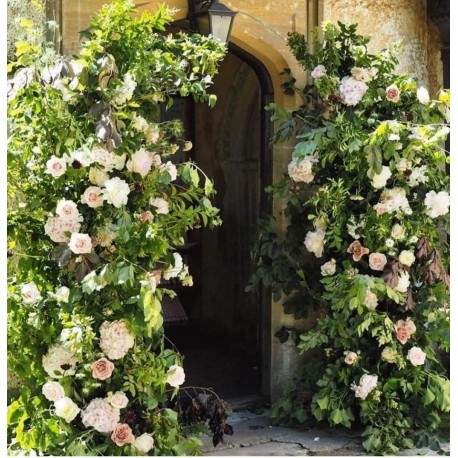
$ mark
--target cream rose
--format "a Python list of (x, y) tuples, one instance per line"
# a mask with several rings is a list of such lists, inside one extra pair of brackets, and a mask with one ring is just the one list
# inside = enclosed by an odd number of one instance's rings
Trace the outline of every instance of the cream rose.
[(40, 301), (42, 298), (39, 291), (37, 286), (34, 282), (30, 282), (30, 283), (23, 284), (21, 287), (21, 294), (23, 303), (27, 305), (31, 305), (36, 303)]
[(113, 394), (109, 395), (107, 399), (111, 406), (117, 409), (122, 409), (128, 406), (128, 401), (129, 401), (127, 397), (123, 392), (119, 391)]
[(191, 141), (185, 141), (184, 146), (183, 144), (182, 151), (185, 152), (190, 151), (192, 149), (193, 145)]
[(140, 174), (144, 178), (147, 176), (151, 169), (152, 165), (152, 154), (144, 149), (142, 148), (134, 153), (131, 158), (127, 163), (126, 168), (131, 172)]
[(394, 84), (386, 88), (386, 99), (391, 102), (396, 103), (400, 100), (400, 92), (398, 87)]
[(150, 205), (156, 207), (156, 213), (159, 214), (168, 214), (169, 212), (169, 205), (167, 201), (164, 199), (159, 197), (157, 198), (151, 198), (149, 201)]
[(403, 250), (399, 255), (399, 260), (401, 263), (402, 264), (406, 266), (410, 266), (414, 263), (415, 259), (415, 256), (413, 252), (408, 250)]
[(69, 423), (74, 420), (80, 411), (79, 407), (73, 401), (73, 400), (67, 397), (62, 397), (55, 402), (55, 411), (56, 415), (62, 418)]
[(132, 446), (140, 452), (145, 454), (149, 452), (154, 446), (154, 440), (152, 436), (149, 434), (145, 433), (140, 436), (136, 438)]
[(407, 358), (414, 366), (424, 365), (423, 364), (425, 363), (426, 355), (419, 347), (413, 347), (408, 351)]
[(378, 304), (377, 296), (368, 288), (366, 289), (365, 300), (365, 306), (371, 310), (375, 310)]
[(96, 167), (91, 167), (89, 171), (89, 181), (93, 184), (97, 185), (98, 186), (103, 186), (106, 181), (110, 179), (110, 177), (108, 173)]
[(81, 202), (87, 205), (92, 208), (96, 208), (103, 205), (103, 196), (101, 187), (92, 186), (86, 189), (84, 193), (81, 197)]
[(126, 444), (130, 444), (134, 442), (135, 438), (129, 425), (127, 424), (117, 424), (112, 433), (111, 438), (118, 446), (122, 446)]
[(399, 224), (395, 224), (392, 229), (391, 232), (391, 237), (396, 240), (401, 240), (405, 238), (405, 230), (403, 226)]
[(92, 364), (92, 376), (97, 379), (101, 380), (105, 380), (111, 376), (115, 366), (112, 362), (105, 358), (101, 358)]
[(356, 361), (358, 359), (358, 355), (354, 352), (351, 351), (347, 351), (345, 357), (344, 362), (349, 365), (353, 365)]
[(331, 260), (327, 262), (321, 266), (321, 274), (324, 276), (330, 276), (335, 274), (336, 270), (336, 261), (335, 259), (331, 259)]
[(104, 200), (111, 204), (117, 208), (127, 204), (128, 200), (128, 195), (130, 191), (129, 185), (125, 181), (120, 179), (118, 176), (109, 180), (105, 181), (105, 189), (103, 189)]
[(172, 365), (169, 369), (167, 373), (167, 378), (166, 382), (173, 387), (178, 387), (184, 383), (185, 379), (185, 375), (184, 371), (182, 367), (177, 365)]
[(381, 253), (371, 253), (369, 256), (369, 265), (372, 270), (380, 271), (384, 271), (383, 270), (387, 262), (387, 259), (385, 255)]
[(72, 220), (81, 221), (82, 218), (78, 210), (77, 205), (75, 202), (68, 200), (61, 200), (58, 204), (56, 209), (56, 213), (63, 221), (68, 220)]
[(72, 233), (71, 236), (70, 241), (68, 245), (71, 251), (76, 254), (84, 254), (92, 252), (92, 242), (90, 237), (88, 234), (76, 233)]
[(46, 399), (47, 399), (54, 402), (64, 397), (65, 393), (64, 389), (61, 384), (55, 381), (50, 381), (46, 383), (45, 383), (42, 388), (42, 392)]
[(374, 175), (371, 182), (372, 185), (375, 189), (379, 189), (385, 187), (388, 180), (391, 176), (392, 175), (389, 167), (387, 166), (383, 166), (380, 174), (374, 174)]
[(322, 231), (313, 232), (309, 231), (306, 235), (304, 242), (305, 247), (309, 252), (314, 253), (317, 258), (319, 258), (322, 256), (324, 248), (324, 241), (325, 235)]
[(313, 181), (314, 177), (312, 170), (313, 163), (308, 159), (304, 159), (299, 162), (294, 159), (288, 164), (288, 173), (290, 177), (294, 182), (298, 182), (309, 183)]
[(395, 349), (391, 347), (387, 346), (383, 350), (381, 354), (381, 359), (389, 363), (395, 363), (397, 359), (397, 353)]
[(66, 160), (63, 158), (59, 158), (53, 155), (46, 163), (46, 168), (45, 172), (46, 174), (50, 174), (52, 177), (57, 178), (65, 174), (67, 167)]

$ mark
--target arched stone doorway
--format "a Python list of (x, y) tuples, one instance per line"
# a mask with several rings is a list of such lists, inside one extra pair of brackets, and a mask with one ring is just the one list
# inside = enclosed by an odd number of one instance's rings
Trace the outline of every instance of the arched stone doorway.
[(190, 251), (187, 260), (196, 283), (190, 290), (180, 292), (180, 299), (189, 319), (184, 325), (167, 327), (166, 332), (185, 356), (184, 366), (187, 377), (186, 384), (213, 388), (220, 396), (231, 399), (270, 393), (271, 302), (269, 296), (257, 297), (243, 292), (253, 269), (250, 254), (251, 243), (256, 233), (256, 222), (261, 213), (272, 214), (263, 189), (272, 181), (271, 123), (264, 107), (273, 100), (273, 89), (269, 75), (263, 64), (232, 43), (211, 89), (219, 97), (216, 107), (212, 109), (202, 104), (181, 101), (181, 114), (194, 145), (192, 158), (214, 182), (217, 193), (216, 204), (221, 210), (223, 225), (215, 230), (202, 229), (189, 234)]

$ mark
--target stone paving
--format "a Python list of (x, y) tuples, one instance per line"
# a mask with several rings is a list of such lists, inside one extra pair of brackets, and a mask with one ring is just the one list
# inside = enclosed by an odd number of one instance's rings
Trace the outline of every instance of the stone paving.
[[(227, 422), (233, 426), (234, 436), (225, 436), (225, 443), (213, 448), (210, 437), (204, 437), (203, 453), (207, 456), (357, 456), (366, 455), (362, 447), (359, 432), (342, 429), (319, 429), (315, 428), (304, 430), (274, 426), (270, 425), (268, 410), (258, 415), (247, 411), (233, 412)], [(438, 454), (428, 449), (414, 449), (402, 451), (399, 455), (406, 456), (434, 456)]]

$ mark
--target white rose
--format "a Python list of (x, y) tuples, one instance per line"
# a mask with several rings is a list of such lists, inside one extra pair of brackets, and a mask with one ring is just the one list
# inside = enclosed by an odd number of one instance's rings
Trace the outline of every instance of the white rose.
[(59, 288), (56, 292), (57, 293), (48, 292), (48, 295), (57, 301), (60, 302), (68, 303), (70, 291), (71, 290), (67, 287), (64, 286)]
[(408, 351), (407, 358), (414, 366), (424, 365), (423, 364), (425, 363), (426, 355), (419, 347), (413, 347)]
[(62, 418), (69, 423), (74, 420), (80, 411), (79, 407), (73, 401), (73, 400), (67, 397), (62, 397), (55, 402), (55, 411), (56, 415)]
[(391, 234), (392, 238), (396, 240), (400, 240), (404, 239), (405, 235), (405, 230), (403, 226), (399, 224), (395, 224), (392, 229)]
[(79, 162), (83, 167), (86, 167), (91, 165), (94, 161), (93, 152), (86, 147), (83, 147), (83, 148), (72, 153), (71, 154), (70, 156), (66, 156), (67, 160), (67, 162), (71, 164), (75, 161)]
[(145, 433), (140, 436), (136, 438), (133, 444), (133, 447), (142, 453), (148, 453), (154, 446), (154, 440), (152, 436), (149, 434)]
[(36, 303), (40, 301), (42, 298), (36, 284), (33, 282), (29, 282), (31, 283), (23, 284), (21, 287), (21, 293), (22, 299), (24, 304), (31, 305)]
[(376, 306), (377, 308), (378, 303), (376, 294), (375, 294), (368, 288), (367, 290), (366, 288), (365, 303), (366, 307), (371, 310), (375, 310)]
[(73, 253), (78, 254), (84, 254), (92, 252), (92, 244), (90, 236), (87, 234), (76, 233), (72, 233), (70, 238), (69, 247)]
[(192, 149), (193, 145), (191, 141), (185, 141), (184, 146), (183, 144), (182, 151), (184, 152), (188, 151)]
[(167, 383), (174, 387), (178, 387), (184, 383), (185, 379), (185, 375), (184, 371), (182, 367), (177, 365), (172, 365), (169, 369), (166, 375), (167, 375)]
[(327, 262), (321, 266), (321, 274), (324, 276), (330, 276), (335, 274), (336, 270), (336, 263), (335, 259), (331, 259), (331, 260)]
[(311, 77), (315, 79), (322, 77), (326, 74), (326, 70), (324, 66), (322, 65), (318, 65), (313, 69), (311, 73)]
[(92, 208), (96, 208), (103, 205), (103, 196), (101, 188), (96, 186), (91, 186), (86, 189), (84, 193), (81, 197), (81, 202), (87, 205)]
[(306, 235), (304, 242), (305, 247), (309, 252), (314, 253), (317, 258), (321, 257), (323, 252), (324, 246), (324, 238), (325, 234), (321, 231), (313, 232), (309, 231)]
[(435, 218), (449, 213), (450, 199), (449, 193), (445, 191), (441, 191), (437, 194), (435, 191), (431, 191), (426, 194), (424, 201), (425, 206), (427, 207), (426, 214), (432, 218)]
[(122, 392), (118, 391), (113, 394), (109, 395), (107, 399), (111, 406), (118, 409), (121, 409), (125, 408), (128, 404), (128, 399), (126, 395)]
[(144, 179), (151, 170), (152, 162), (152, 157), (151, 153), (142, 148), (137, 151), (132, 155), (130, 160), (127, 163), (126, 168), (131, 172), (140, 174)]
[(163, 274), (163, 278), (167, 280), (177, 277), (181, 271), (183, 267), (183, 261), (181, 255), (178, 253), (173, 253), (174, 259), (174, 265), (169, 267), (165, 270)]
[(89, 179), (91, 183), (96, 185), (99, 186), (103, 186), (105, 182), (106, 181), (110, 179), (110, 177), (108, 173), (96, 167), (91, 167), (89, 171)]
[(56, 214), (61, 217), (62, 220), (73, 220), (82, 221), (82, 218), (78, 210), (76, 203), (70, 200), (61, 200), (58, 204), (56, 210)]
[(133, 116), (132, 123), (133, 127), (138, 131), (145, 131), (148, 127), (148, 123), (145, 118), (144, 118), (141, 116)]
[(108, 203), (113, 205), (117, 208), (119, 208), (123, 205), (126, 205), (128, 200), (128, 195), (130, 191), (129, 185), (123, 180), (118, 177), (105, 181), (105, 189), (103, 189), (104, 198)]
[(415, 256), (413, 252), (408, 250), (403, 250), (399, 255), (399, 260), (401, 263), (402, 264), (406, 266), (411, 266), (415, 260)]
[(396, 287), (394, 289), (402, 293), (406, 293), (410, 285), (410, 278), (409, 273), (405, 272), (402, 272), (398, 277), (398, 283)]
[(165, 199), (161, 198), (151, 198), (149, 202), (152, 206), (156, 207), (156, 213), (159, 214), (168, 214), (169, 212), (169, 205), (167, 201)]
[(59, 158), (53, 155), (52, 155), (50, 159), (46, 162), (46, 169), (45, 173), (50, 174), (52, 177), (57, 178), (61, 176), (66, 173), (67, 166), (66, 162), (64, 158)]
[(52, 381), (45, 383), (42, 388), (42, 392), (46, 399), (47, 399), (54, 402), (64, 397), (65, 393), (64, 389), (61, 384), (55, 381)]
[(383, 166), (380, 174), (374, 174), (371, 184), (375, 189), (379, 189), (385, 187), (388, 180), (391, 176), (392, 175), (389, 167), (387, 166)]
[(430, 101), (430, 97), (428, 91), (425, 87), (421, 87), (417, 89), (417, 93), (416, 91), (418, 101), (422, 104), (426, 104)]

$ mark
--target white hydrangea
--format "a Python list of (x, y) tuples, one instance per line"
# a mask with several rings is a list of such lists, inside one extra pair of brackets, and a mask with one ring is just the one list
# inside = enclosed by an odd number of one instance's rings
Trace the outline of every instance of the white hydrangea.
[(166, 280), (177, 277), (183, 268), (183, 260), (180, 254), (178, 253), (173, 253), (174, 260), (174, 264), (169, 266), (164, 272), (162, 277)]
[(119, 106), (124, 105), (132, 98), (134, 91), (137, 85), (137, 83), (133, 77), (130, 73), (126, 73), (123, 78), (123, 82), (113, 90), (112, 95), (113, 95), (112, 100), (114, 104)]
[(80, 410), (76, 403), (73, 402), (73, 400), (67, 397), (62, 397), (55, 402), (55, 411), (56, 415), (62, 418), (69, 423), (74, 420), (80, 411)]
[(412, 168), (411, 173), (409, 176), (408, 183), (409, 186), (412, 187), (418, 186), (420, 184), (425, 184), (428, 180), (427, 172), (428, 170), (427, 166), (419, 166), (421, 167), (416, 167)]
[(339, 89), (341, 99), (344, 104), (350, 106), (354, 106), (358, 104), (361, 100), (368, 89), (367, 84), (362, 81), (358, 81), (352, 77), (346, 76), (341, 81)]
[(81, 416), (84, 427), (92, 427), (97, 431), (103, 433), (109, 433), (114, 430), (120, 419), (120, 413), (119, 409), (113, 408), (106, 399), (94, 398), (82, 412)]
[(351, 388), (355, 393), (355, 397), (359, 398), (364, 401), (370, 393), (376, 388), (378, 380), (378, 376), (374, 375), (364, 374), (361, 378), (358, 385), (354, 382), (352, 383)]
[(51, 240), (57, 243), (68, 243), (70, 239), (66, 234), (67, 233), (79, 232), (81, 225), (80, 221), (77, 219), (69, 219), (63, 218), (59, 216), (54, 216), (48, 218), (44, 228), (45, 234), (49, 236)]
[(129, 186), (126, 181), (122, 180), (118, 176), (104, 182), (105, 188), (102, 192), (103, 192), (104, 198), (109, 204), (111, 204), (117, 208), (127, 204), (128, 200), (128, 195), (130, 192)]
[(304, 242), (305, 247), (309, 252), (314, 253), (317, 258), (321, 257), (323, 253), (324, 245), (325, 233), (321, 231), (312, 232), (310, 230), (306, 235)]
[(114, 360), (122, 358), (126, 355), (129, 349), (133, 347), (135, 342), (134, 337), (129, 331), (124, 320), (110, 322), (106, 321), (100, 326), (100, 346), (102, 350), (109, 358)]
[(43, 367), (50, 377), (57, 379), (61, 378), (64, 376), (70, 376), (76, 374), (76, 369), (77, 359), (72, 351), (61, 345), (52, 345), (49, 349), (47, 354), (43, 356), (42, 361)]
[(296, 182), (300, 182), (309, 183), (313, 181), (314, 177), (312, 170), (313, 162), (310, 158), (306, 158), (298, 162), (298, 159), (293, 159), (288, 166), (288, 173), (291, 179)]
[(322, 65), (318, 65), (312, 70), (311, 75), (311, 77), (315, 79), (322, 77), (326, 75), (326, 70), (324, 66)]
[(23, 303), (27, 305), (32, 305), (38, 302), (42, 299), (42, 296), (41, 296), (37, 286), (34, 282), (28, 282), (30, 283), (23, 284), (21, 287), (21, 294)]
[(444, 191), (440, 191), (438, 194), (434, 191), (429, 191), (426, 195), (424, 202), (425, 206), (427, 207), (426, 214), (432, 218), (435, 218), (440, 216), (445, 215), (449, 212), (450, 200), (449, 192)]

